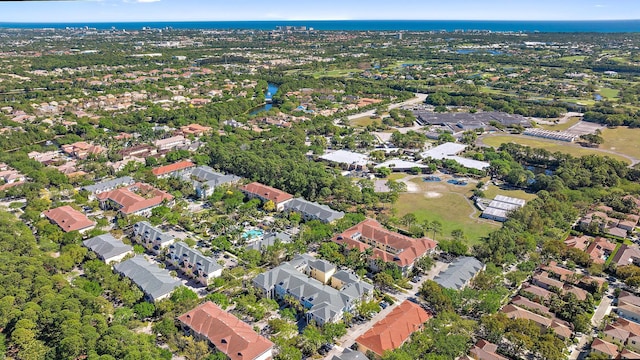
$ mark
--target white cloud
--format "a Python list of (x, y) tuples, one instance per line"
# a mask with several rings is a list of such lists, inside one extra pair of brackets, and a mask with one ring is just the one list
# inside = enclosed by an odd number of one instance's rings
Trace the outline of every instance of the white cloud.
[(158, 2), (161, 0), (123, 0), (123, 2), (128, 3), (151, 3)]

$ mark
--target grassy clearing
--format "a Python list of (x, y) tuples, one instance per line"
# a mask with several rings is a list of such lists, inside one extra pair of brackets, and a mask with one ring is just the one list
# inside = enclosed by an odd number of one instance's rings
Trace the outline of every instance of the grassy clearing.
[[(461, 229), (464, 231), (468, 244), (472, 245), (480, 243), (482, 238), (486, 236), (491, 232), (499, 228), (499, 224), (486, 221), (478, 218), (481, 212), (477, 211), (474, 216), (475, 208), (470, 205), (462, 195), (454, 193), (445, 193), (437, 198), (428, 198), (422, 193), (409, 193), (401, 195), (394, 207), (399, 217), (409, 213), (413, 213), (419, 221), (429, 220), (430, 221), (439, 221), (442, 225), (442, 233), (436, 235), (436, 240), (443, 238), (449, 238), (452, 230)], [(433, 232), (428, 235), (433, 237)]]
[(620, 90), (609, 88), (602, 88), (599, 90), (599, 94), (603, 97), (609, 100), (614, 100), (618, 99), (619, 91)]
[(357, 73), (361, 72), (361, 70), (353, 68), (354, 69), (344, 69), (326, 70), (315, 72), (311, 74), (316, 78), (325, 77), (345, 77), (351, 74), (352, 73)]
[(559, 58), (559, 60), (569, 62), (580, 62), (584, 61), (587, 57), (588, 56), (567, 56)]
[(407, 175), (406, 173), (400, 172), (396, 172), (398, 173), (393, 173), (389, 175), (386, 179), (389, 180), (394, 180), (394, 181), (402, 179), (406, 177)]
[(614, 151), (640, 159), (640, 136), (640, 129), (631, 129), (627, 127), (616, 127), (618, 128), (611, 129), (607, 128), (602, 130), (602, 135), (605, 141), (601, 148)]
[(629, 160), (621, 156), (600, 151), (597, 149), (585, 148), (575, 144), (561, 142), (539, 138), (509, 135), (499, 135), (497, 136), (489, 136), (482, 139), (485, 144), (496, 148), (505, 143), (514, 143), (535, 148), (543, 148), (551, 152), (560, 152), (567, 153), (574, 156), (583, 156), (591, 154), (596, 154), (602, 156), (608, 156), (624, 162), (629, 163)]
[(524, 190), (505, 190), (498, 187), (492, 184), (484, 191), (486, 199), (493, 199), (497, 195), (501, 195), (506, 196), (523, 199), (527, 201), (534, 200), (537, 196), (534, 194), (525, 192)]
[(374, 123), (375, 121), (380, 122), (380, 118), (374, 118), (367, 116), (359, 118), (350, 121), (350, 124), (353, 126), (365, 127)]
[(448, 176), (443, 176), (443, 182), (424, 182), (421, 176), (413, 178), (409, 182), (410, 189), (416, 192), (402, 194), (394, 207), (399, 217), (409, 213), (414, 213), (419, 221), (427, 220), (432, 221), (436, 220), (442, 223), (442, 233), (436, 235), (436, 240), (442, 238), (450, 238), (451, 231), (462, 228), (467, 239), (467, 244), (472, 245), (480, 243), (482, 238), (500, 227), (501, 224), (478, 218), (481, 213), (468, 199), (476, 184), (472, 182), (465, 186), (457, 186), (446, 183)]
[(558, 100), (561, 102), (571, 103), (579, 105), (590, 106), (595, 105), (596, 101), (592, 99), (587, 99), (569, 98), (562, 98)]
[(568, 129), (578, 123), (581, 119), (580, 117), (570, 117), (567, 122), (559, 124), (547, 125), (549, 124), (539, 124), (540, 127), (547, 130), (559, 131), (563, 131)]

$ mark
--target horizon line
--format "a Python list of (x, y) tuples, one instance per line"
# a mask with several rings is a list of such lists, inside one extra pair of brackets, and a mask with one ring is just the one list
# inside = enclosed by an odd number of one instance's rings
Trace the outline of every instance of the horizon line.
[(248, 19), (226, 20), (134, 20), (119, 20), (79, 21), (75, 20), (67, 21), (4, 21), (0, 20), (0, 24), (93, 24), (116, 23), (130, 23), (153, 22), (164, 22), (168, 23), (187, 22), (275, 22), (298, 21), (321, 22), (338, 22), (361, 21), (410, 21), (414, 22), (423, 21), (443, 21), (492, 22), (601, 22), (624, 21), (640, 21), (640, 18), (634, 19), (548, 19), (544, 20), (538, 19), (518, 19), (514, 20), (506, 19)]

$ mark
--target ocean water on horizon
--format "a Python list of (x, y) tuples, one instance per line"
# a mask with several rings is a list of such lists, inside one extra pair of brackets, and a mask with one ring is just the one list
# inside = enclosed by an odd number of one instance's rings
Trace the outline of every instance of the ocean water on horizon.
[(482, 21), (452, 20), (366, 20), (306, 21), (302, 20), (294, 21), (208, 21), (178, 22), (128, 22), (76, 23), (0, 23), (0, 28), (50, 28), (63, 29), (69, 27), (86, 27), (101, 29), (112, 29), (138, 30), (144, 27), (159, 28), (170, 27), (176, 29), (242, 29), (273, 30), (278, 26), (305, 26), (316, 30), (339, 31), (429, 31), (469, 31), (473, 30), (503, 32), (596, 32), (603, 33), (626, 32), (640, 32), (640, 20), (582, 21)]

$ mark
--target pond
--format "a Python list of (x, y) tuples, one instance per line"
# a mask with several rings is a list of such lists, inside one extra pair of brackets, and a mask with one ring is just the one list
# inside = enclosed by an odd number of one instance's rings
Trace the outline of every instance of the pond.
[(265, 104), (250, 111), (249, 115), (255, 115), (261, 112), (267, 111), (271, 109), (272, 107), (272, 103), (273, 95), (275, 95), (276, 94), (278, 90), (278, 86), (274, 84), (270, 83), (269, 82), (267, 92), (265, 95)]

